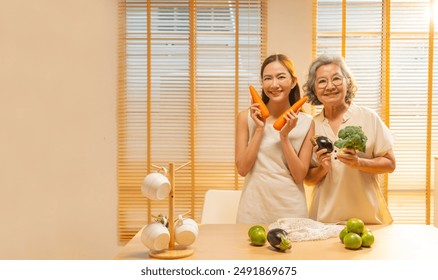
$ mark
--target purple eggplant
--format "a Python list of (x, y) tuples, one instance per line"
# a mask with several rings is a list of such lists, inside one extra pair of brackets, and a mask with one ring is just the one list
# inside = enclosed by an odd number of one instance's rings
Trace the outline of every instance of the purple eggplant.
[(285, 251), (291, 248), (292, 244), (288, 237), (287, 232), (284, 230), (279, 228), (275, 228), (268, 231), (267, 235), (267, 239), (270, 245), (276, 249), (280, 251)]
[(334, 147), (333, 148), (333, 143), (328, 137), (324, 136), (313, 136), (315, 137), (311, 138), (312, 143), (315, 147), (316, 144), (318, 147), (318, 151), (322, 149), (327, 149), (327, 152), (325, 153), (330, 153), (333, 151)]

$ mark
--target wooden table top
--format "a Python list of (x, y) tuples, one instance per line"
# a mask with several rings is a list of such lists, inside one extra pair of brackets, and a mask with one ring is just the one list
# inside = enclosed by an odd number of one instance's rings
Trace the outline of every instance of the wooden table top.
[[(389, 259), (394, 260), (438, 259), (438, 228), (431, 225), (403, 224), (394, 224), (386, 226), (367, 226), (372, 230), (375, 237), (375, 242), (371, 248), (362, 248), (358, 250), (347, 250), (337, 237), (324, 240), (293, 242), (292, 248), (285, 252), (276, 251), (267, 242), (264, 246), (258, 247), (250, 245), (247, 233), (251, 225), (239, 224), (207, 224), (199, 226), (199, 234), (197, 239), (191, 247), (195, 252), (191, 255), (181, 259), (216, 260), (288, 260), (356, 260), (360, 259), (379, 260)], [(156, 259), (149, 256), (149, 249), (144, 246), (140, 238), (142, 229), (119, 252), (114, 259), (121, 260), (135, 260)]]

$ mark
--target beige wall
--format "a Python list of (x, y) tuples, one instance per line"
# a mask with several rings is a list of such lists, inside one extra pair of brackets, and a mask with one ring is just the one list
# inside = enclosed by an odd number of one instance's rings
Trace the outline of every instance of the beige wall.
[(117, 235), (116, 140), (117, 16), (117, 0), (77, 0), (73, 1), (43, 0), (12, 1), (0, 0), (0, 7), (0, 159), (0, 259), (101, 259), (110, 258), (118, 252)]
[[(116, 123), (117, 56), (117, 0), (40, 0), (12, 1), (0, 0), (0, 219), (0, 259), (111, 259), (120, 248), (117, 239)], [(269, 34), (268, 52), (284, 52), (294, 59), (299, 73), (308, 66), (311, 56), (311, 1), (270, 0), (268, 26)]]
[(312, 0), (268, 0), (268, 54), (281, 53), (288, 55), (294, 62), (300, 85), (301, 87), (307, 76), (307, 69), (311, 62), (312, 58)]

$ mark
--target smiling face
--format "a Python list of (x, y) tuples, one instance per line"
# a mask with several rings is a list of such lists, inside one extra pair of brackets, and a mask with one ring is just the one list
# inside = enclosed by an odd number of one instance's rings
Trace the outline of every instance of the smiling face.
[(345, 99), (347, 92), (347, 84), (345, 78), (342, 74), (341, 68), (335, 64), (327, 64), (319, 67), (316, 72), (315, 88), (315, 92), (318, 99), (324, 106), (331, 105), (335, 105), (346, 104)]
[(296, 80), (295, 82), (288, 70), (283, 64), (278, 61), (273, 61), (264, 68), (262, 76), (264, 93), (269, 97), (270, 101), (277, 102), (285, 101), (289, 103), (289, 95), (292, 89), (296, 84)]

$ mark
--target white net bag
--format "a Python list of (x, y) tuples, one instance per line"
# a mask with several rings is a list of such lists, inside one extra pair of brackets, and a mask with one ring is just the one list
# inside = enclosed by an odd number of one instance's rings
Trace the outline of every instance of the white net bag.
[(286, 231), (291, 241), (297, 242), (302, 241), (317, 240), (321, 240), (336, 237), (338, 237), (340, 232), (346, 225), (326, 224), (315, 221), (311, 219), (303, 218), (281, 218), (276, 221), (268, 226), (268, 229), (280, 228)]

